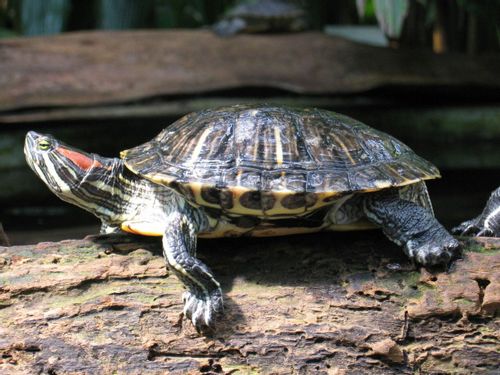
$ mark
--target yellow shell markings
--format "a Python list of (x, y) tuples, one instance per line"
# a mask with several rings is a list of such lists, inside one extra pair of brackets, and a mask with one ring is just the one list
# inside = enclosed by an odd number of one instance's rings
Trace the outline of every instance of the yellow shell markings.
[(275, 143), (276, 151), (276, 161), (278, 166), (281, 166), (283, 163), (283, 154), (282, 143), (280, 134), (280, 130), (276, 125), (274, 128)]
[(263, 209), (254, 209), (246, 207), (241, 204), (241, 197), (246, 193), (250, 193), (254, 190), (240, 186), (229, 187), (229, 190), (232, 194), (233, 204), (233, 208), (225, 210), (230, 213), (243, 215), (258, 216), (264, 216)]
[(352, 157), (347, 147), (335, 134), (331, 133), (331, 137), (334, 138), (338, 145), (340, 145), (345, 154), (353, 165), (356, 165), (356, 162)]
[[(175, 177), (160, 173), (153, 173), (149, 174), (143, 176), (153, 182), (158, 184), (167, 186), (174, 182), (176, 179)], [(137, 171), (134, 170), (130, 168), (133, 172), (137, 174)]]
[(241, 179), (243, 172), (241, 169), (239, 169), (236, 175), (236, 185), (239, 186), (241, 185)]
[(194, 200), (198, 205), (207, 207), (220, 208), (219, 204), (207, 202), (202, 196), (202, 189), (208, 187), (214, 187), (211, 185), (206, 185), (202, 183), (193, 181), (188, 184), (194, 196)]
[(166, 228), (162, 223), (152, 222), (146, 222), (142, 221), (138, 222), (126, 221), (121, 224), (121, 229), (126, 232), (146, 236), (163, 236)]
[(373, 183), (375, 187), (377, 190), (385, 188), (391, 187), (392, 185), (391, 181), (387, 180), (375, 180)]
[[(261, 192), (240, 186), (233, 186), (228, 189), (232, 196), (233, 204), (232, 208), (222, 210), (231, 214), (244, 215), (260, 217), (271, 217), (273, 216), (288, 217), (302, 216), (319, 208), (333, 204), (333, 201), (325, 201), (340, 194), (335, 192), (319, 193), (313, 193), (317, 199), (313, 205), (309, 206), (304, 205), (296, 208), (287, 208), (282, 203), (283, 199), (298, 194), (292, 190), (271, 191), (267, 193), (275, 200), (271, 207), (266, 209), (265, 207), (254, 209), (242, 205), (241, 199), (244, 194), (253, 192), (260, 194)], [(195, 201), (198, 205), (207, 207), (220, 208), (220, 205), (208, 202), (201, 196), (201, 190), (206, 187), (199, 183), (190, 183), (193, 193), (195, 197)]]
[(190, 159), (188, 163), (186, 164), (189, 166), (193, 166), (194, 164), (198, 159), (206, 140), (212, 129), (213, 128), (209, 127), (208, 128), (204, 130), (197, 143), (193, 151)]

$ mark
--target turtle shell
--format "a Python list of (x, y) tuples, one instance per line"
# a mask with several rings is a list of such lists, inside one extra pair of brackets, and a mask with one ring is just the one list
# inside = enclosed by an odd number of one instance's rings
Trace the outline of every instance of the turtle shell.
[(243, 3), (236, 6), (227, 13), (226, 18), (236, 17), (249, 18), (292, 18), (304, 16), (304, 12), (300, 7), (282, 0), (260, 0), (260, 1), (249, 3)]
[(258, 0), (258, 1), (242, 3), (236, 6), (226, 13), (222, 20), (215, 24), (213, 28), (216, 33), (221, 36), (226, 36), (241, 32), (248, 33), (287, 31), (300, 31), (306, 28), (306, 24), (304, 20), (304, 10), (298, 6), (287, 1), (279, 0)]
[(138, 175), (157, 183), (173, 188), (182, 194), (193, 204), (219, 209), (230, 214), (265, 216), (301, 215), (333, 203), (347, 194), (376, 191), (385, 188), (403, 186), (423, 180), (439, 177), (439, 172), (435, 166), (415, 154), (410, 148), (391, 136), (344, 115), (320, 109), (301, 109), (270, 105), (235, 105), (188, 114), (168, 127), (152, 140), (144, 144), (122, 152), (126, 167)]

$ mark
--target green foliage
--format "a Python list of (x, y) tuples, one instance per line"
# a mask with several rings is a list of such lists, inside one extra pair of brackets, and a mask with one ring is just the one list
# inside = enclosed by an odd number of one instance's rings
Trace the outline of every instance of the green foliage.
[(211, 24), (218, 20), (229, 8), (237, 3), (233, 0), (214, 0), (210, 1), (202, 0), (155, 0), (155, 23), (157, 27), (164, 28), (181, 28), (185, 27), (192, 28)]
[(149, 22), (152, 18), (154, 2), (153, 0), (143, 0), (139, 1), (133, 0), (99, 0), (98, 11), (98, 27), (102, 29), (127, 29), (142, 28), (148, 26)]
[(175, 0), (157, 0), (155, 5), (156, 23), (157, 26), (163, 28), (190, 27), (198, 27), (204, 24), (205, 19), (204, 18), (203, 9), (204, 5), (202, 0), (193, 0), (189, 1)]
[(12, 25), (13, 23), (12, 16), (14, 13), (9, 5), (8, 0), (0, 0), (0, 38), (4, 38), (13, 37), (18, 35), (13, 29)]
[(62, 32), (65, 28), (67, 18), (71, 5), (71, 0), (46, 0), (42, 1), (36, 0), (18, 0), (12, 2), (17, 6), (19, 18), (19, 27), (21, 32), (25, 35), (43, 35), (54, 34)]
[(409, 0), (374, 0), (376, 17), (380, 27), (389, 38), (394, 39), (399, 39), (402, 31), (404, 22), (408, 14), (409, 8)]
[(359, 19), (364, 23), (376, 23), (376, 19), (375, 10), (374, 0), (356, 0), (356, 5)]
[(18, 35), (17, 33), (9, 29), (5, 28), (0, 28), (0, 39), (3, 38), (7, 38), (14, 37)]
[[(304, 9), (309, 28), (321, 31), (327, 25), (337, 24), (378, 23), (383, 32), (391, 39), (398, 39), (400, 45), (432, 47), (431, 34), (439, 22), (449, 50), (467, 51), (472, 54), (476, 51), (491, 51), (498, 50), (500, 46), (500, 0), (342, 0), (286, 0), (296, 4)], [(195, 28), (211, 25), (217, 21), (230, 9), (236, 5), (260, 0), (0, 0), (0, 38), (12, 36), (18, 33), (26, 35), (38, 35), (59, 33), (63, 31), (99, 28), (104, 29), (167, 28)], [(438, 4), (440, 19), (438, 20)]]
[[(500, 0), (484, 0), (480, 1), (468, 0), (456, 0), (460, 7), (470, 14), (475, 15), (480, 21), (483, 26), (483, 30), (487, 30), (491, 32), (495, 34), (496, 38), (497, 46), (500, 46)], [(491, 25), (490, 26), (489, 30), (488, 29), (487, 25)]]
[[(459, 6), (468, 12), (479, 14), (489, 14), (497, 12), (500, 7), (500, 0), (483, 0), (479, 1), (475, 0), (456, 0)], [(500, 20), (497, 19), (497, 22), (500, 22)]]
[(7, 17), (8, 17), (7, 12), (8, 14), (7, 6), (7, 2), (5, 1), (0, 0), (0, 27), (2, 27), (2, 25), (5, 25)]

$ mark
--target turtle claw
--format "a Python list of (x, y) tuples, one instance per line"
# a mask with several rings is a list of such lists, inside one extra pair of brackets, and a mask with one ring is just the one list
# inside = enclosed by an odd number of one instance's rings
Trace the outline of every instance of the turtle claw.
[(430, 265), (445, 264), (449, 263), (453, 258), (457, 256), (460, 250), (460, 243), (455, 239), (449, 235), (444, 238), (421, 244), (419, 244), (417, 240), (411, 240), (406, 244), (405, 249), (409, 257), (418, 263), (426, 266)]
[(461, 235), (465, 236), (476, 235), (480, 230), (480, 228), (474, 224), (470, 224), (462, 231)]
[(217, 317), (223, 313), (223, 301), (221, 289), (216, 289), (207, 296), (201, 297), (189, 291), (185, 292), (183, 296), (184, 306), (184, 315), (189, 319), (190, 319), (196, 329), (200, 333), (209, 330), (213, 330)]
[(480, 220), (476, 219), (472, 219), (464, 222), (458, 226), (452, 229), (452, 233), (463, 236), (487, 237), (491, 237), (495, 235), (494, 231), (482, 224)]
[(493, 231), (491, 229), (487, 228), (482, 228), (476, 235), (476, 237), (493, 237), (494, 235)]
[(476, 219), (472, 219), (464, 222), (457, 226), (450, 231), (454, 234), (461, 235), (459, 236), (473, 235), (481, 230), (479, 229), (478, 223)]

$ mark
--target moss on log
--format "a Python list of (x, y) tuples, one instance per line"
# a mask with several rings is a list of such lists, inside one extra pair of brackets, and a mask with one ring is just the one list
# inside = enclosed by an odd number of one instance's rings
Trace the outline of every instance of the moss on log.
[(12, 374), (33, 373), (66, 374), (126, 373), (137, 374), (189, 373), (262, 374), (392, 374), (435, 373), (492, 373), (499, 364), (499, 335), (497, 315), (500, 305), (500, 243), (498, 239), (467, 242), (465, 256), (446, 271), (417, 269), (406, 260), (401, 251), (375, 231), (361, 234), (324, 234), (271, 239), (249, 239), (205, 240), (200, 243), (200, 255), (214, 270), (224, 287), (226, 313), (212, 337), (200, 337), (182, 316), (181, 284), (165, 270), (158, 242), (138, 242), (137, 238), (113, 237), (89, 237), (79, 240), (0, 248), (0, 372)]

